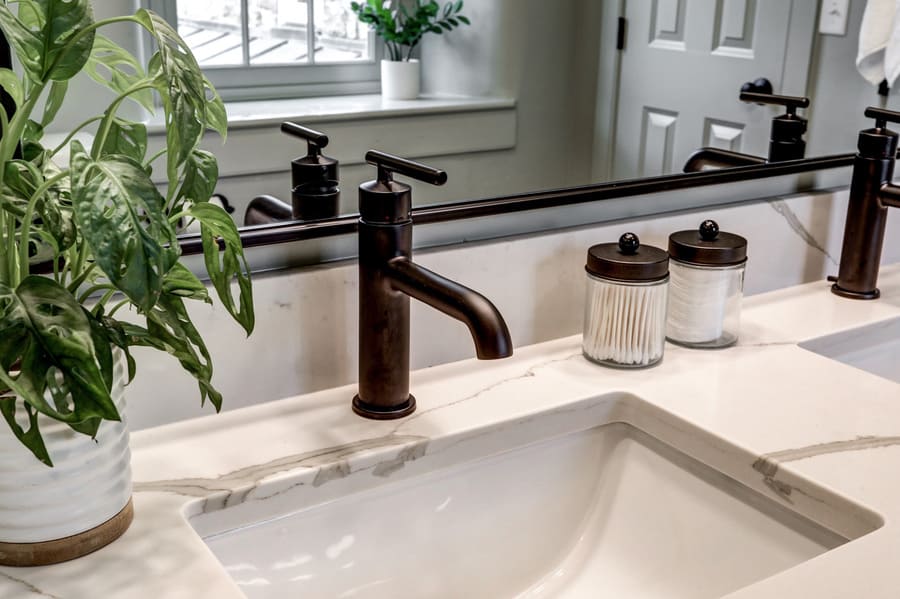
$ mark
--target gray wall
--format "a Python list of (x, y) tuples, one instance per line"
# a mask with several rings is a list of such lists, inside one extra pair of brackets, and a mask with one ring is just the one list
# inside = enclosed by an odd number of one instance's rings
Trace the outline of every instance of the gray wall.
[(809, 114), (808, 156), (855, 151), (858, 130), (873, 126), (872, 121), (864, 118), (863, 111), (867, 106), (874, 105), (900, 110), (900, 97), (896, 88), (892, 90), (887, 100), (876, 93), (876, 88), (863, 78), (855, 68), (860, 28), (866, 0), (851, 0), (847, 36), (817, 35), (812, 61), (808, 93), (811, 100)]

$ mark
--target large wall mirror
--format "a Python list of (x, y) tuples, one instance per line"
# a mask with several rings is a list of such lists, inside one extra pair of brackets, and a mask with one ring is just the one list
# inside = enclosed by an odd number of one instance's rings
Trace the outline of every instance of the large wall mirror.
[(280, 133), (280, 122), (291, 121), (323, 131), (330, 139), (324, 153), (340, 161), (341, 215), (357, 212), (357, 185), (374, 177), (374, 169), (363, 162), (366, 149), (375, 148), (446, 169), (450, 180), (442, 187), (414, 184), (415, 207), (679, 172), (688, 156), (699, 147), (709, 146), (766, 157), (772, 118), (785, 108), (740, 102), (739, 95), (743, 83), (766, 77), (777, 95), (810, 96), (811, 106), (798, 112), (809, 120), (806, 157), (853, 152), (857, 130), (868, 125), (862, 115), (866, 105), (894, 105), (894, 95), (883, 97), (856, 72), (854, 64), (865, 1), (850, 0), (844, 33), (820, 33), (820, 3), (807, 0), (596, 0), (465, 0), (465, 12), (473, 25), (427, 40), (421, 50), (424, 98), (411, 102), (381, 102), (376, 95), (295, 100), (279, 97), (267, 102), (235, 102), (230, 105), (231, 127), (226, 145), (211, 139), (206, 146), (220, 156), (219, 192), (228, 197), (240, 226), (250, 199), (265, 194), (291, 201), (290, 160), (306, 153), (306, 142)]

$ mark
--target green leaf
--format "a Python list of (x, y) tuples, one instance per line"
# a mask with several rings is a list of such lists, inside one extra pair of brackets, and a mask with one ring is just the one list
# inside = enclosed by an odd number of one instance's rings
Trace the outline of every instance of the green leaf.
[(147, 314), (147, 329), (128, 323), (123, 323), (123, 328), (128, 336), (130, 345), (147, 346), (166, 352), (178, 359), (183, 368), (197, 380), (201, 395), (202, 404), (208, 397), (218, 412), (222, 404), (222, 396), (213, 386), (211, 382), (213, 371), (208, 351), (201, 337), (189, 317), (181, 298), (175, 296), (163, 295), (155, 308)]
[(466, 24), (467, 25), (471, 25), (470, 20), (466, 17), (462, 15), (460, 15), (456, 18), (460, 21)]
[(40, 220), (32, 224), (32, 232), (53, 249), (54, 258), (73, 245), (77, 239), (77, 233), (74, 223), (74, 218), (71, 207), (67, 205), (67, 201), (60, 201), (57, 197), (65, 197), (69, 194), (65, 191), (51, 190), (42, 198), (38, 202), (36, 206), (36, 212), (41, 215)]
[(215, 131), (222, 137), (223, 143), (227, 137), (227, 114), (224, 102), (218, 92), (205, 76), (204, 78), (204, 84), (206, 88), (207, 99), (206, 108), (206, 126)]
[(195, 204), (209, 201), (215, 190), (218, 178), (218, 165), (215, 156), (207, 150), (195, 149), (184, 163), (182, 183), (176, 195), (176, 200), (173, 208), (173, 212), (179, 212), (184, 203)]
[(106, 385), (107, 390), (112, 390), (114, 369), (112, 349), (110, 341), (104, 329), (102, 322), (95, 318), (93, 314), (82, 306), (82, 310), (90, 326), (91, 338), (95, 348), (97, 361), (100, 367), (101, 374)]
[[(100, 370), (90, 324), (81, 306), (69, 292), (51, 279), (37, 276), (27, 276), (15, 290), (0, 284), (0, 330), (19, 341), (14, 348), (6, 342), (3, 347), (3, 362), (8, 363), (11, 357), (21, 361), (21, 371), (12, 390), (24, 401), (39, 411), (51, 417), (67, 423), (80, 423), (96, 418), (119, 420), (119, 414), (110, 396), (108, 387)], [(71, 403), (64, 401), (50, 387), (56, 406), (51, 406), (46, 400), (43, 393), (57, 380), (71, 397)]]
[(151, 34), (159, 50), (151, 58), (148, 70), (160, 95), (164, 110), (167, 135), (167, 173), (170, 181), (176, 180), (178, 168), (198, 145), (206, 127), (212, 127), (224, 136), (225, 132), (224, 105), (200, 70), (199, 66), (189, 47), (171, 25), (153, 12), (142, 9), (135, 14), (135, 19)]
[(6, 3), (0, 4), (0, 23), (29, 78), (36, 82), (43, 83), (51, 80), (62, 81), (69, 79), (80, 71), (88, 59), (94, 40), (93, 30), (76, 38), (75, 34), (91, 26), (94, 22), (90, 2), (86, 0), (33, 0), (19, 3), (18, 17), (11, 11)]
[[(27, 325), (27, 314), (18, 299), (8, 287), (0, 284), (0, 369), (4, 373), (8, 372), (21, 355), (21, 348), (30, 340), (30, 334)], [(0, 383), (0, 389), (5, 387)]]
[(115, 346), (119, 348), (124, 354), (126, 360), (128, 371), (128, 384), (132, 381), (136, 372), (136, 363), (129, 349), (128, 337), (126, 334), (122, 323), (110, 317), (104, 315), (104, 305), (98, 304), (94, 309), (94, 313), (87, 311), (85, 312), (92, 321), (92, 330), (96, 336), (101, 336), (110, 347)]
[(41, 126), (45, 128), (53, 121), (64, 101), (68, 88), (68, 81), (54, 81), (51, 85), (50, 90), (47, 96), (42, 117), (40, 122)]
[(106, 156), (94, 161), (79, 142), (72, 141), (71, 171), (78, 174), (72, 182), (72, 200), (76, 222), (99, 267), (116, 287), (121, 291), (143, 312), (148, 312), (156, 302), (162, 290), (163, 279), (178, 257), (175, 233), (164, 213), (164, 200), (141, 165), (123, 156)]
[[(84, 70), (92, 79), (113, 91), (118, 96), (140, 83), (148, 80), (145, 70), (140, 62), (129, 52), (108, 38), (98, 34), (88, 61), (85, 65)], [(130, 93), (129, 97), (152, 113), (155, 108), (151, 89), (144, 89), (139, 91)]]
[(96, 148), (100, 138), (95, 138), (91, 152), (91, 156), (101, 156), (118, 155), (126, 157), (138, 163), (143, 163), (146, 156), (148, 141), (147, 127), (143, 124), (120, 118), (114, 117), (102, 148)]
[[(188, 215), (197, 219), (201, 225), (201, 234), (206, 268), (218, 296), (226, 309), (238, 323), (242, 325), (248, 335), (252, 332), (255, 322), (250, 275), (250, 268), (245, 257), (236, 225), (229, 215), (219, 206), (209, 203), (200, 203), (193, 206), (187, 211)], [(237, 278), (239, 293), (239, 308), (235, 306), (235, 302), (231, 292), (231, 280)], [(225, 246), (220, 260), (219, 238)]]
[(3, 67), (0, 71), (0, 85), (13, 100), (17, 108), (23, 104), (24, 100), (24, 92), (22, 84), (17, 75), (11, 70)]
[(26, 122), (22, 135), (22, 139), (25, 144), (31, 144), (32, 148), (23, 149), (23, 154), (28, 154), (25, 159), (31, 162), (43, 149), (38, 142), (42, 139), (44, 132), (43, 126), (39, 123), (31, 119)]
[[(35, 214), (40, 216), (32, 222), (32, 233), (54, 248), (57, 254), (74, 244), (76, 235), (70, 203), (70, 195), (65, 178), (45, 193), (35, 204)], [(28, 200), (45, 180), (46, 176), (55, 174), (57, 170), (50, 162), (44, 167), (45, 173), (41, 173), (33, 163), (25, 160), (11, 160), (6, 163), (4, 170), (4, 189), (0, 199), (0, 207), (20, 219), (24, 217), (24, 211)]]
[[(5, 3), (0, 3), (0, 25), (11, 47), (15, 49), (16, 54), (28, 78), (36, 82), (43, 82), (43, 55), (44, 47), (40, 32), (32, 30), (22, 22)], [(29, 21), (37, 19), (28, 18), (39, 9), (35, 2), (20, 2), (19, 7), (19, 15)]]
[(29, 420), (29, 427), (27, 431), (20, 426), (15, 417), (17, 408), (16, 400), (12, 398), (2, 398), (0, 402), (0, 411), (17, 439), (30, 450), (37, 459), (51, 468), (53, 464), (39, 430), (38, 414), (27, 402), (24, 406)]
[(163, 293), (167, 295), (172, 295), (190, 299), (203, 301), (206, 303), (212, 303), (205, 285), (186, 267), (180, 263), (176, 263), (171, 270), (167, 273), (163, 283)]

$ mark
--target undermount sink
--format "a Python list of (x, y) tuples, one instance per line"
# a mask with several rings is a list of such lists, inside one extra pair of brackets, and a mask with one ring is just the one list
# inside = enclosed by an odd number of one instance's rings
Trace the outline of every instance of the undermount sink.
[(814, 339), (800, 344), (802, 348), (880, 376), (900, 384), (900, 318), (895, 318), (890, 320)]
[[(357, 470), (345, 461), (342, 474), (326, 476), (327, 484), (278, 482), (278, 491), (257, 490), (240, 505), (195, 517), (191, 523), (249, 598), (334, 597), (338, 598), (579, 597), (644, 598), (719, 597), (813, 558), (879, 526), (876, 516), (825, 489), (795, 478), (774, 485), (757, 471), (759, 458), (629, 395), (586, 400), (583, 405), (408, 446), (372, 458)], [(801, 491), (787, 502), (774, 490), (792, 487)], [(715, 470), (673, 446), (720, 466)], [(834, 513), (801, 514), (825, 506)], [(294, 513), (274, 513), (291, 504)], [(266, 506), (277, 495), (279, 508)]]

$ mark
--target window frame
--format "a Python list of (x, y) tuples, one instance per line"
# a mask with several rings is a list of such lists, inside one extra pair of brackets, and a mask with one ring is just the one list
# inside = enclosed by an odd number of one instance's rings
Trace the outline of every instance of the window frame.
[[(375, 93), (380, 92), (380, 62), (384, 54), (383, 44), (377, 43), (375, 34), (371, 29), (368, 33), (369, 61), (269, 65), (203, 66), (203, 71), (226, 101), (257, 100)], [(141, 5), (155, 12), (177, 29), (177, 0), (142, 0)], [(153, 51), (149, 36), (144, 36), (143, 44), (149, 55)], [(242, 0), (242, 5), (246, 6), (248, 0)]]

